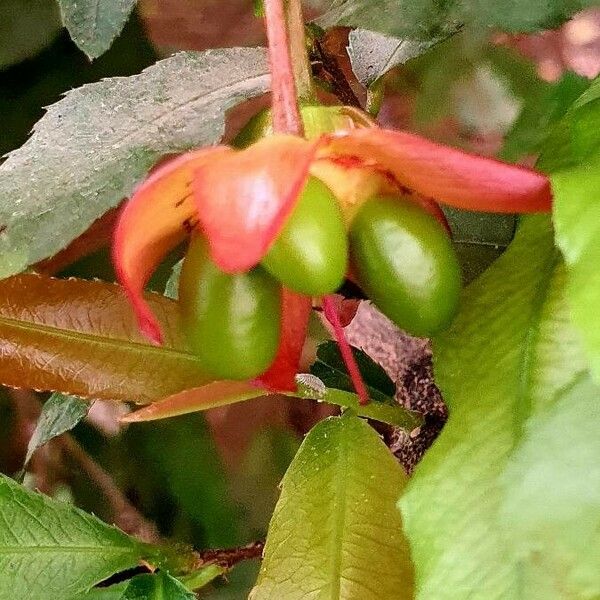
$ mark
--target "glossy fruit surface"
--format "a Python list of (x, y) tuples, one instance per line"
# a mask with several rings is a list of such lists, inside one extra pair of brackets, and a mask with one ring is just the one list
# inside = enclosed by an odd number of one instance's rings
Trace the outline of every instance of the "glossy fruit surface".
[(246, 273), (229, 275), (221, 271), (210, 258), (205, 240), (196, 235), (192, 240), (183, 264), (179, 286), (179, 295), (182, 324), (191, 348), (200, 359), (205, 369), (216, 377), (224, 379), (247, 379), (255, 377), (264, 372), (274, 359), (279, 344), (280, 326), (280, 288), (276, 281), (259, 266)]
[(335, 197), (326, 185), (315, 177), (310, 177), (291, 215), (261, 264), (287, 287), (303, 294), (317, 296), (332, 293), (342, 284), (346, 273), (348, 260), (348, 239), (341, 210)]
[(384, 197), (367, 200), (355, 216), (350, 228), (350, 248), (353, 266), (361, 287), (380, 310), (401, 328), (414, 335), (429, 336), (449, 325), (457, 309), (461, 284), (460, 268), (448, 235), (436, 219), (408, 199)]

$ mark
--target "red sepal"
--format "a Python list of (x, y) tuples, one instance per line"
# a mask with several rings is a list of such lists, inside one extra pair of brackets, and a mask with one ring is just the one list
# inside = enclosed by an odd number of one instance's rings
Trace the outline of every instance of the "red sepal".
[(377, 165), (391, 173), (400, 184), (417, 193), (455, 207), (468, 210), (505, 213), (524, 213), (550, 211), (552, 197), (549, 182), (544, 175), (524, 167), (509, 165), (493, 159), (478, 156), (432, 142), (414, 134), (374, 128), (354, 130), (337, 135), (329, 135), (318, 156), (328, 156), (352, 158), (363, 161), (366, 166)]
[(296, 391), (295, 376), (298, 372), (302, 352), (307, 334), (308, 324), (312, 305), (311, 298), (283, 288), (282, 293), (281, 340), (275, 359), (267, 371), (257, 378), (257, 383), (272, 391)]
[(197, 169), (193, 186), (198, 215), (201, 226), (208, 239), (212, 258), (224, 272), (243, 272), (255, 266), (265, 255), (292, 210), (308, 176), (309, 169), (318, 143), (287, 135), (274, 135), (262, 139), (245, 150), (233, 153), (216, 162)]
[(216, 161), (234, 151), (224, 147), (215, 147), (203, 149), (183, 155), (161, 166), (139, 186), (121, 213), (114, 233), (113, 258), (118, 280), (124, 288), (133, 307), (141, 330), (150, 340), (157, 344), (161, 342), (161, 334), (158, 322), (143, 298), (142, 294), (145, 284), (165, 254), (186, 238), (196, 221), (196, 211), (190, 187), (195, 170), (202, 165)]

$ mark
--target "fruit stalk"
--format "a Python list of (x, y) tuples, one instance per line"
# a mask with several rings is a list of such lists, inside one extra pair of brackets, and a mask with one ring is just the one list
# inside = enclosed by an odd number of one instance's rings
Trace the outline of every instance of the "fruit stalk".
[(312, 71), (307, 49), (307, 45), (301, 0), (286, 0), (286, 13), (290, 52), (297, 94), (300, 101), (305, 104), (316, 104), (318, 102), (312, 76)]
[(359, 397), (359, 404), (364, 405), (369, 404), (370, 400), (369, 395), (354, 356), (350, 345), (347, 340), (336, 309), (335, 304), (331, 296), (324, 296), (322, 299), (322, 304), (325, 316), (332, 326), (334, 331), (334, 335), (338, 344), (340, 351), (356, 392)]
[(287, 21), (284, 6), (284, 0), (264, 0), (264, 6), (271, 75), (273, 129), (275, 133), (285, 133), (303, 136), (303, 125), (299, 110), (298, 99)]

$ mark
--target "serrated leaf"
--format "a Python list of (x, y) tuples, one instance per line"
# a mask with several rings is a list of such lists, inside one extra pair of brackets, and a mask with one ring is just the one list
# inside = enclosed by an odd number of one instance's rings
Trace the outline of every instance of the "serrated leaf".
[[(311, 367), (311, 373), (316, 376), (328, 387), (353, 392), (354, 388), (337, 343), (333, 341), (327, 341), (319, 345), (316, 355), (316, 360)], [(397, 388), (384, 369), (362, 350), (352, 347), (352, 351), (358, 367), (372, 399), (376, 401), (395, 405), (393, 398)]]
[(324, 28), (340, 25), (367, 29), (389, 35), (427, 40), (438, 37), (462, 24), (484, 27), (495, 27), (508, 31), (526, 31), (530, 32), (555, 27), (567, 20), (570, 16), (586, 7), (595, 5), (595, 0), (575, 0), (568, 2), (561, 0), (536, 0), (526, 3), (522, 2), (490, 0), (459, 0), (451, 2), (444, 0), (414, 0), (410, 2), (403, 2), (399, 0), (328, 0), (328, 10), (316, 21)]
[(521, 598), (564, 599), (600, 598), (600, 465), (600, 388), (584, 375), (571, 387), (557, 393), (553, 403), (527, 422), (523, 441), (512, 456), (501, 480), (505, 487), (501, 515), (505, 532), (510, 532), (509, 541), (517, 556), (521, 569)]
[[(525, 600), (536, 596), (533, 590), (522, 592), (523, 573), (533, 565), (521, 561), (506, 541), (506, 526), (499, 521), (504, 471), (524, 433), (523, 427), (528, 417), (542, 412), (550, 405), (555, 393), (587, 369), (578, 338), (571, 325), (564, 293), (565, 274), (553, 244), (551, 227), (546, 216), (525, 219), (513, 243), (500, 259), (466, 290), (460, 312), (449, 332), (434, 340), (436, 380), (449, 407), (450, 417), (440, 436), (419, 465), (400, 503), (416, 567), (418, 600), (461, 600), (466, 597), (484, 600), (512, 598)], [(561, 494), (561, 481), (546, 491), (546, 501)], [(552, 555), (553, 549), (546, 545), (537, 548), (538, 552)], [(546, 509), (544, 504), (536, 506), (541, 513)]]
[(97, 58), (105, 52), (123, 28), (137, 0), (58, 0), (63, 22), (67, 28), (71, 37), (78, 47), (91, 58)]
[(249, 598), (255, 600), (282, 598), (289, 600), (312, 598), (338, 600), (399, 600), (412, 598), (412, 567), (399, 513), (395, 509), (395, 502), (406, 481), (406, 475), (373, 429), (357, 417), (347, 415), (327, 419), (318, 424), (307, 436), (282, 481), (282, 491), (269, 528), (262, 566), (257, 583)]
[(0, 346), (3, 350), (0, 365), (0, 382), (5, 385), (66, 393), (91, 398), (149, 403), (174, 393), (203, 384), (210, 380), (202, 370), (196, 357), (187, 350), (181, 338), (176, 303), (153, 293), (148, 298), (160, 320), (165, 334), (165, 343), (163, 347), (152, 346), (144, 340), (138, 330), (135, 318), (121, 288), (115, 285), (98, 281), (63, 280), (30, 274), (23, 274), (0, 282)]
[(554, 197), (553, 209), (557, 244), (563, 253), (569, 272), (568, 289), (573, 321), (578, 328), (585, 345), (593, 374), (597, 382), (600, 381), (600, 328), (597, 323), (597, 308), (600, 302), (600, 215), (600, 141), (598, 130), (600, 126), (600, 79), (598, 77), (574, 104), (545, 144), (538, 166), (550, 174)]
[(30, 600), (34, 599), (59, 600), (84, 592), (97, 583), (119, 571), (134, 567), (143, 560), (154, 564), (161, 559), (160, 551), (156, 548), (139, 542), (113, 527), (107, 525), (96, 518), (68, 504), (55, 501), (36, 493), (27, 490), (7, 477), (0, 476), (0, 598), (4, 600)]
[(442, 36), (432, 38), (426, 41), (393, 37), (365, 29), (355, 29), (350, 32), (349, 37), (348, 53), (354, 73), (362, 85), (368, 87), (392, 69), (405, 63), (410, 60), (419, 56), (441, 41), (452, 35), (457, 31), (449, 30)]
[(29, 441), (23, 467), (26, 468), (34, 452), (52, 439), (74, 428), (87, 414), (91, 406), (90, 402), (75, 396), (70, 396), (58, 393), (54, 393), (44, 404), (34, 431)]
[(61, 28), (59, 14), (54, 0), (3, 0), (0, 4), (0, 70), (22, 61), (35, 55), (55, 39)]
[(216, 143), (223, 134), (225, 112), (238, 102), (267, 91), (269, 79), (264, 50), (259, 48), (231, 48), (195, 53), (181, 53), (161, 61), (136, 76), (109, 79), (70, 91), (65, 98), (50, 107), (46, 115), (36, 124), (32, 137), (19, 149), (12, 152), (0, 167), (0, 277), (10, 276), (57, 252), (82, 233), (101, 215), (121, 202), (162, 156)]

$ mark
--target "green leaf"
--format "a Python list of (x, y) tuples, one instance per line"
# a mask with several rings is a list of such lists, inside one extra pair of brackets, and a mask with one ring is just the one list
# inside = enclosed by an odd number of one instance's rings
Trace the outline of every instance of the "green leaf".
[[(346, 391), (354, 392), (354, 388), (337, 343), (333, 341), (327, 341), (319, 345), (316, 355), (316, 361), (311, 366), (311, 373), (319, 378), (327, 387)], [(376, 363), (362, 350), (352, 347), (352, 351), (360, 372), (366, 385), (372, 400), (393, 405), (397, 404), (393, 399), (397, 388), (384, 369)]]
[(534, 0), (530, 2), (516, 2), (508, 0), (455, 0), (451, 2), (444, 0), (414, 0), (410, 2), (403, 2), (399, 0), (329, 0), (327, 12), (316, 21), (323, 27), (342, 25), (367, 29), (399, 37), (413, 37), (423, 40), (428, 40), (440, 36), (462, 23), (479, 27), (495, 27), (509, 31), (526, 31), (531, 32), (558, 26), (579, 10), (596, 4), (595, 0)]
[(279, 494), (279, 484), (294, 456), (298, 450), (300, 442), (297, 436), (287, 429), (270, 427), (256, 432), (246, 453), (235, 470), (235, 476), (230, 479), (236, 503), (242, 507), (244, 516), (244, 527), (248, 532), (248, 538), (259, 539), (264, 537)]
[(34, 431), (29, 441), (23, 469), (25, 469), (35, 451), (52, 439), (74, 428), (87, 414), (91, 406), (90, 402), (77, 397), (54, 393), (44, 404)]
[[(419, 600), (446, 600), (547, 597), (520, 593), (523, 570), (531, 566), (522, 562), (505, 541), (509, 534), (500, 519), (504, 473), (517, 445), (526, 434), (524, 426), (528, 417), (542, 412), (551, 404), (555, 394), (587, 369), (578, 338), (571, 325), (564, 290), (565, 273), (553, 244), (551, 228), (547, 216), (536, 216), (524, 220), (513, 243), (502, 257), (465, 291), (460, 313), (449, 331), (434, 341), (436, 380), (449, 407), (450, 417), (440, 436), (419, 465), (400, 504), (415, 563)], [(546, 490), (546, 501), (563, 493), (559, 480), (554, 487)], [(552, 547), (538, 546), (537, 553), (552, 553)], [(536, 506), (541, 514), (546, 505)]]
[(501, 480), (505, 487), (501, 515), (505, 531), (510, 532), (509, 541), (517, 556), (522, 577), (522, 598), (563, 599), (596, 598), (600, 597), (600, 487), (600, 388), (584, 375), (572, 387), (560, 392), (551, 406), (532, 417), (526, 425), (524, 439), (513, 455)]
[(355, 29), (350, 32), (349, 39), (348, 53), (354, 73), (359, 81), (365, 86), (369, 87), (389, 71), (424, 53), (436, 44), (452, 35), (455, 31), (449, 30), (442, 36), (425, 41), (404, 38), (400, 39), (364, 29)]
[(251, 600), (278, 598), (289, 600), (315, 598), (337, 600), (399, 600), (412, 598), (412, 568), (399, 514), (395, 508), (396, 500), (407, 479), (402, 469), (373, 429), (357, 417), (346, 415), (324, 420), (309, 433), (283, 479), (281, 494), (269, 528), (263, 562), (257, 583), (250, 596)]
[(97, 583), (117, 572), (134, 567), (142, 560), (155, 564), (161, 560), (160, 551), (156, 548), (143, 544), (71, 505), (55, 501), (36, 493), (27, 490), (7, 477), (0, 477), (0, 589), (8, 593), (12, 600), (30, 600), (37, 598), (48, 600), (60, 600), (84, 592)]
[(57, 252), (86, 230), (94, 220), (122, 201), (162, 156), (216, 143), (223, 136), (225, 111), (240, 101), (267, 91), (269, 80), (264, 49), (231, 48), (195, 53), (181, 53), (161, 61), (136, 76), (110, 79), (87, 85), (67, 93), (66, 97), (49, 108), (47, 114), (36, 124), (32, 137), (19, 149), (12, 152), (0, 167), (0, 278), (12, 275)]
[(538, 165), (543, 170), (550, 173), (554, 197), (553, 211), (556, 230), (556, 242), (563, 254), (568, 268), (568, 293), (574, 322), (581, 334), (596, 381), (600, 381), (600, 329), (597, 324), (597, 308), (600, 302), (600, 217), (600, 137), (598, 133), (600, 125), (600, 78), (595, 80), (589, 88), (573, 105), (546, 143)]
[(196, 596), (191, 592), (180, 582), (167, 573), (160, 572), (155, 574), (144, 574), (134, 577), (129, 583), (122, 596), (122, 600), (195, 600)]
[(89, 58), (96, 58), (103, 54), (108, 49), (115, 38), (122, 30), (137, 0), (58, 0), (64, 25), (66, 26), (73, 40), (81, 50), (85, 52)]
[(519, 116), (505, 137), (500, 157), (509, 161), (515, 161), (526, 155), (538, 154), (549, 136), (553, 127), (565, 114), (573, 103), (585, 90), (589, 85), (589, 80), (567, 71), (555, 84), (538, 81), (535, 86), (529, 85), (527, 91), (522, 94), (523, 104)]
[(146, 404), (172, 394), (207, 383), (210, 379), (203, 371), (196, 357), (187, 350), (178, 324), (179, 314), (176, 303), (157, 294), (149, 294), (148, 299), (162, 326), (165, 342), (161, 347), (151, 345), (140, 333), (131, 308), (121, 288), (116, 285), (98, 281), (63, 280), (31, 274), (23, 274), (0, 282), (0, 341), (3, 351), (0, 367), (0, 383), (10, 386), (62, 392), (95, 399), (130, 401)]
[(210, 565), (190, 575), (177, 579), (165, 572), (161, 571), (151, 574), (143, 574), (137, 575), (125, 582), (104, 588), (96, 588), (72, 598), (68, 600), (195, 600), (196, 596), (190, 591), (203, 587), (225, 572), (225, 569), (216, 565)]
[(238, 510), (231, 500), (223, 465), (219, 459), (217, 449), (202, 414), (193, 414), (150, 423), (142, 423), (130, 428), (125, 435), (129, 454), (135, 454), (139, 467), (132, 478), (131, 485), (145, 476), (144, 472), (151, 468), (157, 489), (151, 497), (168, 495), (173, 499), (180, 523), (187, 520), (200, 537), (189, 541), (207, 547), (222, 547), (233, 546), (242, 542), (238, 533), (239, 517)]
[(452, 231), (452, 241), (460, 261), (464, 281), (468, 283), (477, 277), (497, 259), (511, 241), (514, 235), (516, 220), (515, 215), (509, 215), (486, 213), (478, 213), (445, 207), (444, 211)]
[(33, 56), (51, 43), (59, 33), (61, 28), (59, 14), (54, 0), (3, 0), (0, 4), (0, 71)]

